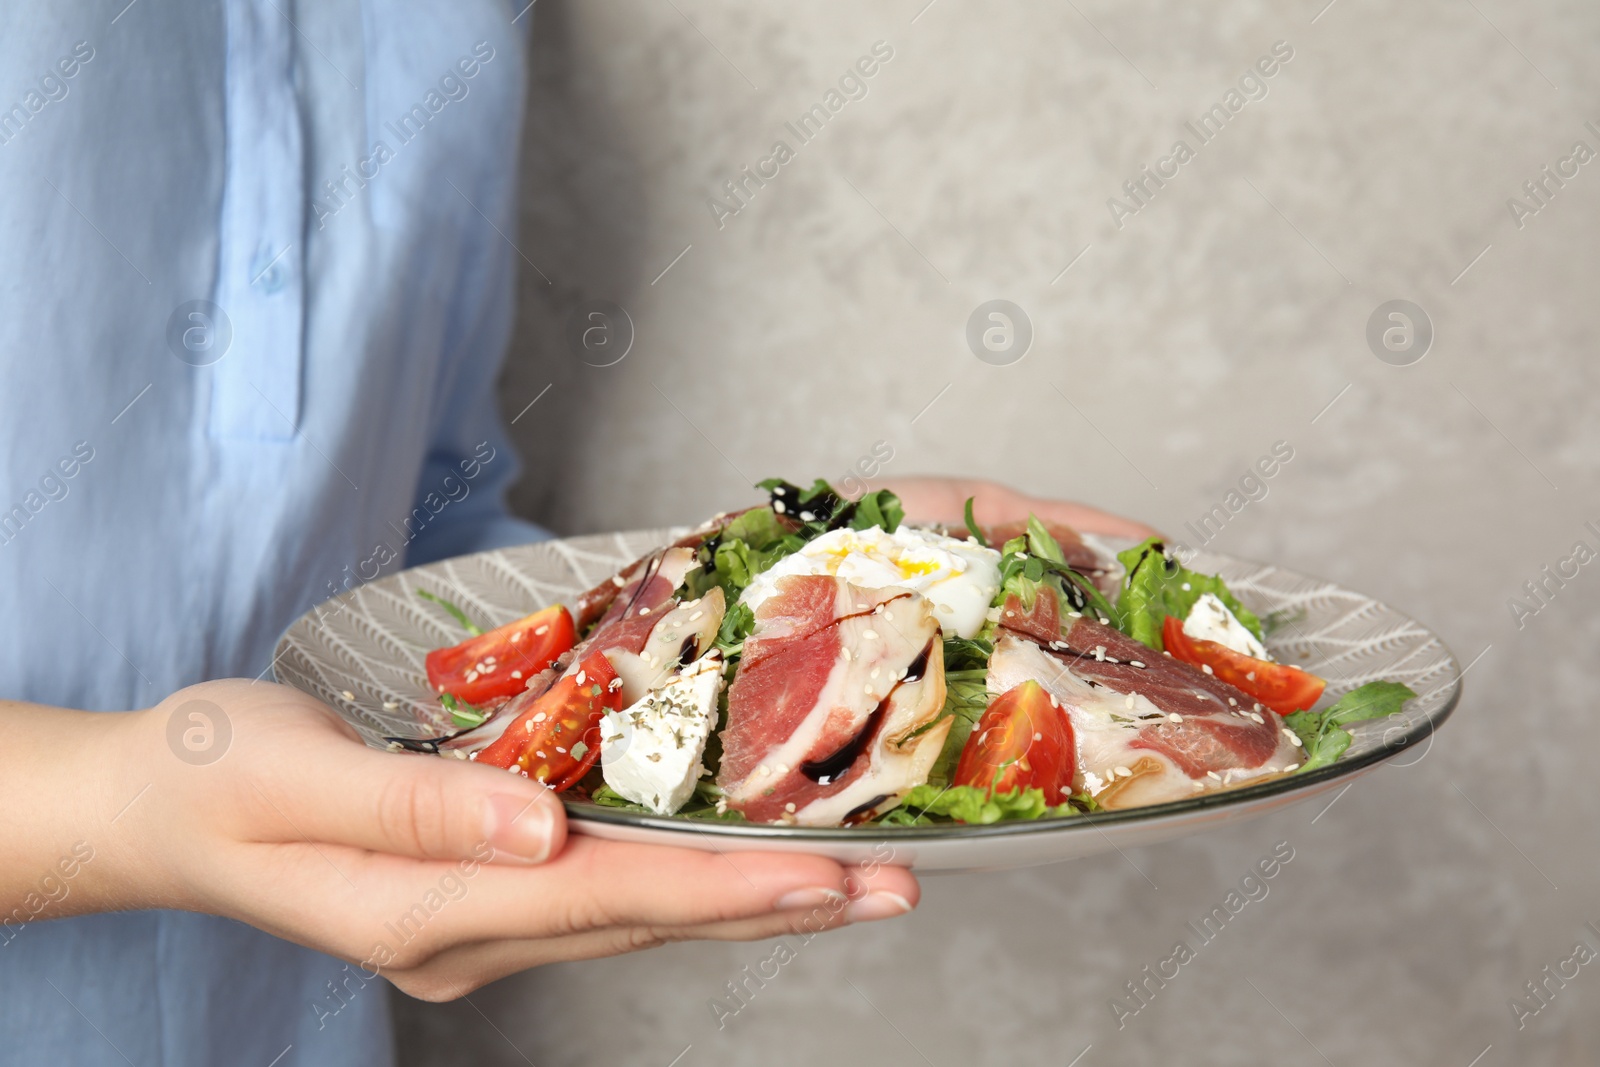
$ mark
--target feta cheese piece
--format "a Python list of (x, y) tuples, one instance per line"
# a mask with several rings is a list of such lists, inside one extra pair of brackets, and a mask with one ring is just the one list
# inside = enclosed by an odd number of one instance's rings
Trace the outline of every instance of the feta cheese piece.
[(1183, 632), (1192, 639), (1213, 641), (1241, 654), (1259, 659), (1271, 661), (1271, 657), (1261, 643), (1232, 613), (1216, 595), (1207, 592), (1199, 598), (1183, 623)]
[(671, 676), (665, 683), (625, 709), (606, 714), (601, 727), (601, 759), (605, 783), (617, 793), (662, 815), (672, 814), (689, 799), (699, 778), (706, 772), (701, 762), (708, 736), (716, 723), (724, 662), (714, 650)]

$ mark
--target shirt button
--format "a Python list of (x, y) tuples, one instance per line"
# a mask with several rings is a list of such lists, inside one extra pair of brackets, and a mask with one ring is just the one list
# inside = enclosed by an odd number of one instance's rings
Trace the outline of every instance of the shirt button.
[(276, 293), (283, 289), (288, 280), (289, 270), (285, 263), (289, 248), (276, 253), (264, 247), (257, 252), (250, 265), (252, 285), (267, 294)]

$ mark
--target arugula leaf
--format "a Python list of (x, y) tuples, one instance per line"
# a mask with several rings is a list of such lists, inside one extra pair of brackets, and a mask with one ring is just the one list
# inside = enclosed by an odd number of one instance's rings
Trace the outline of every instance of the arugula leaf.
[(986, 668), (994, 647), (990, 642), (980, 639), (965, 639), (958, 637), (946, 637), (943, 642), (944, 664), (948, 679), (949, 673), (974, 670), (982, 671)]
[(1203, 594), (1214, 594), (1259, 641), (1264, 637), (1260, 619), (1237, 600), (1220, 577), (1204, 575), (1186, 568), (1167, 554), (1163, 543), (1157, 538), (1150, 539), (1117, 555), (1127, 571), (1116, 606), (1124, 633), (1160, 652), (1164, 647), (1161, 635), (1163, 619), (1170, 614), (1184, 620)]
[(754, 627), (753, 610), (745, 603), (735, 600), (728, 608), (724, 616), (715, 641), (715, 646), (721, 653), (725, 661), (730, 663), (738, 658), (742, 652), (742, 645)]
[(877, 490), (861, 497), (856, 503), (856, 512), (849, 525), (856, 530), (879, 527), (890, 533), (895, 532), (904, 518), (904, 511), (897, 495), (887, 490)]
[(945, 787), (926, 784), (913, 788), (899, 806), (878, 820), (883, 825), (929, 825), (935, 820), (931, 817), (940, 816), (976, 825), (1015, 820), (1033, 820), (1049, 816), (1077, 815), (1097, 808), (1092, 798), (1085, 795), (1074, 796), (1068, 803), (1057, 806), (1047, 805), (1042, 789), (1018, 787), (1004, 794), (973, 786), (955, 786)]
[(1398, 713), (1406, 702), (1418, 695), (1409, 687), (1398, 682), (1375, 681), (1352, 690), (1323, 711), (1299, 711), (1285, 718), (1285, 725), (1301, 739), (1306, 755), (1297, 773), (1304, 773), (1333, 763), (1347, 750), (1352, 741), (1352, 734), (1344, 727), (1354, 722), (1387, 717)]
[(976, 522), (974, 516), (974, 497), (969, 496), (966, 500), (964, 506), (964, 521), (972, 540), (984, 547), (990, 547), (987, 539)]
[[(746, 821), (741, 813), (734, 811), (718, 812), (715, 805), (720, 793), (708, 779), (702, 779), (696, 784), (695, 791), (682, 807), (672, 816), (707, 821), (732, 822), (742, 822)], [(614, 791), (609, 785), (601, 784), (591, 790), (589, 799), (598, 805), (653, 815), (649, 808), (629, 800)]]
[(442, 607), (448, 613), (470, 633), (475, 636), (483, 634), (483, 629), (476, 625), (464, 611), (456, 605), (418, 587), (415, 591), (417, 595)]
[(986, 668), (946, 671), (946, 699), (940, 714), (928, 727), (947, 718), (952, 719), (950, 730), (929, 774), (929, 782), (941, 785), (948, 783), (953, 776), (961, 754), (974, 727), (987, 708)]
[(898, 496), (888, 490), (879, 490), (866, 494), (856, 501), (850, 501), (823, 479), (817, 479), (809, 490), (802, 490), (783, 479), (771, 478), (758, 483), (758, 487), (769, 492), (773, 501), (773, 510), (801, 524), (801, 541), (808, 541), (828, 531), (845, 527), (860, 530), (876, 526), (893, 533), (905, 517)]
[[(1011, 595), (1017, 596), (1025, 611), (1031, 611), (1038, 596), (1044, 593), (1058, 597), (1058, 612), (1064, 616), (1074, 611), (1114, 625), (1119, 625), (1119, 614), (1089, 578), (1068, 566), (1059, 544), (1035, 516), (1030, 515), (1026, 533), (1005, 543), (1001, 551), (1001, 588), (993, 604), (1001, 607)], [(993, 623), (986, 626), (981, 636), (987, 636), (993, 632)]]
[(438, 698), (442, 706), (450, 712), (453, 724), (462, 729), (470, 729), (483, 724), (488, 717), (486, 712), (448, 693), (441, 693)]

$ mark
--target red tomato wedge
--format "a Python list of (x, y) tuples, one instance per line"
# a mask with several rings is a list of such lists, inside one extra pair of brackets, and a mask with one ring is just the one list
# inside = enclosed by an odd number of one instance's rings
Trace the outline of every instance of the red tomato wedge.
[(561, 679), (510, 723), (503, 734), (477, 756), (477, 762), (505, 769), (518, 768), (525, 775), (546, 784), (554, 791), (563, 791), (578, 782), (593, 765), (600, 755), (600, 725), (605, 712), (621, 708), (621, 685), (613, 685), (617, 677), (604, 653), (594, 653), (583, 661), (578, 671)]
[(436, 692), (446, 693), (476, 706), (498, 697), (514, 696), (525, 689), (527, 682), (575, 644), (576, 634), (572, 617), (564, 606), (555, 605), (447, 648), (434, 650), (425, 657), (425, 667), (429, 683)]
[(1043, 789), (1046, 801), (1053, 805), (1064, 803), (1071, 794), (1076, 765), (1075, 737), (1065, 711), (1053, 703), (1047, 692), (1037, 681), (1029, 680), (994, 699), (976, 724), (959, 759), (952, 783), (1007, 793), (1018, 787)]
[(1325, 689), (1325, 680), (1293, 666), (1258, 659), (1236, 652), (1217, 642), (1192, 638), (1183, 631), (1182, 621), (1173, 615), (1166, 615), (1163, 624), (1163, 643), (1173, 657), (1202, 668), (1209, 667), (1215, 677), (1233, 686), (1281, 716), (1313, 707)]

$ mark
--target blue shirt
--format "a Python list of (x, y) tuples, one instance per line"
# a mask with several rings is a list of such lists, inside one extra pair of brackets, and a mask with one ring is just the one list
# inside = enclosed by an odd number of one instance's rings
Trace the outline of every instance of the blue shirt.
[[(528, 21), (506, 0), (249, 0), (53, 2), (10, 9), (0, 45), (0, 689), (10, 698), (105, 711), (144, 707), (197, 680), (264, 674), (280, 631), (311, 605), (383, 570), (539, 536), (503, 507), (517, 465), (495, 408), (494, 385), (513, 315), (515, 185)], [(150, 911), (0, 926), (0, 1062), (209, 1065), (389, 1063), (391, 1052), (382, 982), (330, 998), (344, 965), (225, 919)]]

